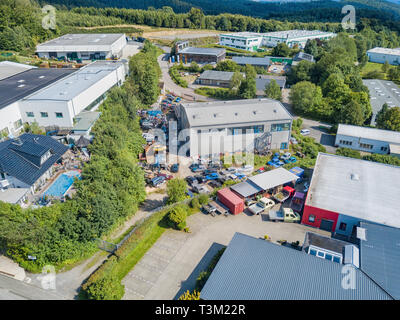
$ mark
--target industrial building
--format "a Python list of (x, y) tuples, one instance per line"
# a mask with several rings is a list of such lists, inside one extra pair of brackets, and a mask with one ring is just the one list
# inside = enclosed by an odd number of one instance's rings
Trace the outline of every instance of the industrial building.
[(1, 138), (11, 135), (12, 136), (16, 136), (22, 129), (24, 120), (20, 108), (21, 100), (49, 85), (70, 75), (77, 70), (75, 69), (56, 69), (36, 68), (28, 69), (22, 72), (19, 66), (15, 69), (14, 64), (11, 69), (9, 64), (7, 74), (14, 74), (5, 78), (0, 81), (0, 126)]
[(257, 97), (261, 97), (265, 96), (265, 89), (267, 85), (272, 81), (270, 80), (275, 80), (281, 90), (285, 88), (286, 82), (286, 77), (284, 76), (263, 75), (262, 75), (257, 75), (256, 80), (256, 93)]
[(0, 63), (0, 80), (2, 80), (9, 77), (20, 73), (37, 67), (33, 66), (18, 63), (9, 61), (3, 61), (1, 62)]
[(400, 167), (369, 161), (328, 154), (319, 153), (316, 162), (305, 204), (302, 219), (303, 224), (329, 231), (345, 239), (354, 239), (356, 235), (356, 228), (360, 222), (370, 222), (393, 227), (400, 228), (400, 216), (398, 208), (398, 200), (400, 192)]
[(393, 49), (389, 48), (376, 47), (367, 51), (367, 55), (369, 59), (370, 62), (378, 63), (382, 63), (383, 65), (386, 61), (387, 62), (392, 65), (396, 65), (394, 66), (400, 65), (400, 48)]
[[(0, 143), (0, 189), (8, 190), (9, 194), (9, 198), (14, 200), (6, 202), (14, 202), (18, 203), (26, 194), (28, 190), (32, 193), (41, 185), (42, 185), (51, 177), (53, 165), (58, 162), (68, 149), (68, 147), (58, 142), (50, 136), (38, 135), (24, 133), (16, 139), (9, 139)], [(25, 188), (25, 191), (17, 192), (13, 189)]]
[(293, 59), (292, 66), (296, 66), (300, 61), (307, 61), (313, 63), (315, 63), (315, 59), (313, 55), (305, 53), (306, 52), (301, 51), (297, 53)]
[(212, 48), (190, 47), (186, 47), (176, 53), (179, 58), (178, 62), (182, 61), (184, 63), (188, 63), (195, 62), (200, 64), (204, 64), (217, 63), (225, 59), (226, 55), (226, 50), (219, 48)]
[(231, 60), (238, 64), (243, 66), (249, 64), (247, 65), (251, 65), (255, 67), (261, 67), (265, 69), (269, 69), (268, 68), (272, 63), (270, 58), (268, 57), (255, 57), (237, 56), (233, 56)]
[(325, 32), (317, 30), (289, 30), (287, 31), (280, 31), (265, 33), (239, 32), (240, 33), (222, 34), (219, 35), (219, 44), (230, 47), (245, 50), (252, 52), (259, 50), (262, 47), (274, 47), (280, 43), (285, 43), (290, 47), (297, 45), (301, 48), (303, 48), (308, 40), (316, 39), (323, 40), (327, 40), (336, 36), (336, 34), (331, 32)]
[(187, 129), (186, 147), (190, 150), (190, 156), (196, 156), (200, 155), (205, 156), (237, 152), (253, 152), (256, 139), (262, 139), (269, 149), (287, 149), (289, 145), (289, 141), (292, 123), (292, 116), (279, 101), (268, 99), (244, 99), (246, 100), (220, 101), (200, 103), (188, 103), (180, 104), (175, 110), (178, 120), (180, 130)]
[[(375, 260), (366, 255), (365, 259), (370, 260), (370, 269), (376, 272), (375, 277), (370, 277), (371, 273), (366, 274), (362, 268), (358, 268), (350, 263), (346, 265), (325, 259), (288, 247), (239, 233), (236, 232), (200, 293), (200, 298), (204, 300), (390, 300), (394, 299), (394, 293), (398, 294), (398, 279), (396, 265), (399, 261), (397, 252), (391, 252), (390, 256), (397, 260), (389, 260), (390, 272), (373, 268), (373, 262), (380, 257), (380, 248), (372, 249), (376, 253)], [(381, 283), (385, 281), (386, 273), (397, 278), (396, 284)], [(346, 274), (354, 275), (351, 282), (343, 281)], [(391, 248), (394, 249), (395, 243), (392, 238)], [(349, 251), (350, 256), (353, 250)]]
[(375, 125), (377, 113), (381, 110), (383, 105), (386, 103), (389, 107), (400, 106), (400, 89), (394, 82), (385, 80), (373, 79), (363, 79), (363, 84), (368, 87), (370, 95), (370, 101), (372, 109), (372, 116), (370, 124)]
[(382, 154), (390, 154), (393, 150), (395, 154), (400, 146), (400, 132), (378, 129), (369, 127), (365, 127), (342, 124), (339, 124), (336, 136), (335, 146), (348, 148), (361, 151)]
[(234, 74), (234, 72), (223, 71), (207, 70), (206, 70), (197, 78), (196, 83), (201, 85), (212, 86), (216, 86), (225, 88), (229, 88), (231, 83), (232, 78)]
[(83, 67), (69, 76), (57, 81), (19, 101), (20, 110), (23, 122), (31, 123), (36, 122), (42, 127), (55, 126), (61, 128), (74, 128), (74, 120), (81, 112), (88, 111), (94, 111), (105, 98), (107, 93), (112, 87), (121, 85), (125, 79), (125, 68), (123, 63), (118, 61), (97, 61)]
[(53, 39), (41, 44), (37, 45), (36, 50), (37, 55), (41, 58), (66, 58), (70, 60), (94, 60), (119, 59), (122, 55), (123, 48), (127, 45), (127, 42), (125, 34), (118, 33), (108, 34), (95, 34), (87, 33), (85, 34), (67, 34), (57, 38)]

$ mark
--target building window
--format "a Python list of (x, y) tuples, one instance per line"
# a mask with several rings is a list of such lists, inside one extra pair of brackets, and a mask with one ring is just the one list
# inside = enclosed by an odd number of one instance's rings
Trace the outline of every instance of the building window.
[(341, 231), (346, 231), (347, 224), (342, 222), (341, 221), (339, 228)]
[(59, 112), (54, 113), (56, 114), (56, 118), (63, 118), (63, 113)]
[(290, 123), (283, 123), (279, 124), (272, 124), (271, 127), (271, 132), (286, 131), (288, 131), (290, 128)]
[(32, 112), (26, 112), (27, 117), (34, 117), (34, 113)]
[(309, 222), (315, 222), (315, 216), (314, 215), (310, 215), (308, 219)]
[(22, 120), (20, 119), (14, 122), (14, 129), (16, 129), (16, 130), (20, 128), (22, 125)]
[(387, 152), (388, 148), (386, 147), (381, 147), (381, 151), (386, 152)]
[(47, 118), (48, 117), (48, 113), (46, 112), (40, 112), (42, 118)]
[(360, 147), (366, 149), (372, 149), (373, 147), (373, 145), (368, 144), (360, 143)]
[(343, 145), (350, 145), (351, 147), (352, 143), (351, 141), (341, 140), (338, 142)]

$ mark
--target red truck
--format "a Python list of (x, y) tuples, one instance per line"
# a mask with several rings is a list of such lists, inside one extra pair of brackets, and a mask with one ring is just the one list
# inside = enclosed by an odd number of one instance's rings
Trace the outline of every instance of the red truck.
[(220, 189), (217, 193), (217, 197), (220, 202), (228, 208), (231, 213), (235, 215), (240, 213), (244, 211), (244, 200), (242, 199), (228, 188)]
[(273, 198), (277, 201), (281, 203), (282, 203), (292, 196), (295, 192), (295, 189), (289, 186), (285, 186), (281, 191), (273, 195)]

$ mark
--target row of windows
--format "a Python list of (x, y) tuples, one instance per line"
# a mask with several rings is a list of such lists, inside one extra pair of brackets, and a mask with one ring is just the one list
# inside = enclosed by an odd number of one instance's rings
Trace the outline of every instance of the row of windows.
[(373, 149), (373, 145), (368, 144), (360, 143), (360, 147), (366, 149)]
[[(40, 112), (41, 119), (42, 118), (48, 118), (48, 112)], [(57, 118), (63, 118), (63, 113), (59, 112), (55, 112), (56, 119)], [(35, 117), (34, 112), (26, 112), (27, 117)]]
[(237, 135), (249, 133), (255, 133), (255, 134), (264, 132), (264, 125), (259, 125), (255, 126), (237, 127), (232, 127), (227, 129), (228, 131), (228, 135)]
[(290, 129), (290, 123), (283, 123), (279, 124), (272, 124), (271, 127), (271, 132), (285, 131), (289, 131)]
[(350, 145), (351, 146), (352, 145), (352, 141), (340, 140), (339, 143), (343, 145)]

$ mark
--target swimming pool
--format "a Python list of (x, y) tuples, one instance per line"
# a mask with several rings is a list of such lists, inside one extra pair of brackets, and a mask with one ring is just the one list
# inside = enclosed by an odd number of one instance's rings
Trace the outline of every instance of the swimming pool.
[(69, 171), (60, 175), (52, 184), (43, 194), (44, 195), (55, 197), (61, 197), (65, 195), (65, 194), (72, 185), (74, 182), (75, 177), (79, 179), (81, 178), (81, 173), (78, 171)]

